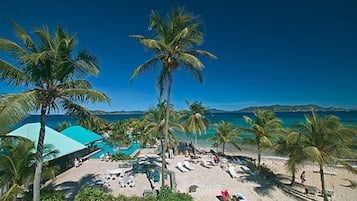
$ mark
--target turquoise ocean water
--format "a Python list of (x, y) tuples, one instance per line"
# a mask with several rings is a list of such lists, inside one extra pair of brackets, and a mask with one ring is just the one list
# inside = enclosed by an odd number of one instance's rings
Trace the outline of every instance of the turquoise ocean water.
[[(232, 123), (235, 127), (248, 127), (248, 124), (243, 120), (243, 115), (247, 115), (254, 119), (253, 113), (215, 113), (206, 117), (211, 120), (211, 124), (206, 134), (198, 136), (198, 146), (208, 146), (213, 143), (207, 140), (207, 138), (212, 137), (216, 131), (214, 124), (222, 120)], [(304, 122), (304, 114), (311, 115), (311, 112), (276, 112), (276, 116), (283, 121), (285, 127), (289, 127), (298, 122)], [(334, 115), (339, 117), (344, 124), (357, 125), (357, 111), (353, 111), (349, 112), (318, 112), (318, 116), (322, 117), (326, 115)], [(48, 116), (46, 125), (54, 129), (57, 127), (58, 123), (69, 122), (73, 125), (75, 124), (75, 120), (65, 115), (52, 115)], [(102, 118), (109, 120), (110, 122), (114, 122), (118, 120), (124, 120), (132, 118), (140, 118), (143, 116), (140, 114), (124, 114), (120, 115), (98, 115)], [(25, 119), (20, 123), (13, 128), (19, 127), (26, 123), (39, 122), (40, 119), (38, 115), (31, 115)], [(181, 140), (190, 141), (194, 142), (194, 137), (178, 131), (175, 131), (175, 135), (177, 139)], [(251, 137), (251, 134), (244, 134), (244, 133), (240, 136), (244, 138)]]

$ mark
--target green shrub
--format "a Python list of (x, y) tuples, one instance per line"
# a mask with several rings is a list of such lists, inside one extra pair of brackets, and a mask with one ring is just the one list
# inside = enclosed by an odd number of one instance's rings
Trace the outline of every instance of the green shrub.
[(174, 193), (171, 189), (171, 188), (166, 185), (162, 187), (159, 194), (158, 195), (156, 200), (159, 201), (169, 201), (167, 200), (174, 201), (193, 201), (193, 200), (192, 196), (186, 193)]
[[(40, 200), (43, 201), (61, 201), (65, 200), (65, 196), (63, 192), (61, 191), (57, 191), (50, 187), (48, 187), (41, 190), (41, 196)], [(34, 192), (30, 191), (26, 193), (25, 194), (23, 200), (24, 201), (32, 201), (33, 199), (33, 193)]]
[(115, 198), (110, 194), (103, 191), (103, 190), (91, 187), (86, 187), (82, 189), (81, 189), (75, 198), (75, 201), (115, 201)]
[(129, 155), (118, 153), (116, 155), (115, 153), (112, 157), (112, 158), (114, 161), (125, 160), (133, 160), (134, 158)]

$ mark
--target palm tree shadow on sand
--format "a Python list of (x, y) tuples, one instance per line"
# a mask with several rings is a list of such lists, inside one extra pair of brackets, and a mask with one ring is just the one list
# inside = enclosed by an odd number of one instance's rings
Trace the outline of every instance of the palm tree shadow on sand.
[(78, 194), (81, 189), (88, 186), (101, 188), (102, 189), (107, 192), (111, 191), (107, 188), (108, 187), (102, 185), (100, 186), (96, 186), (95, 183), (95, 178), (98, 176), (94, 174), (88, 174), (80, 179), (78, 182), (74, 182), (70, 181), (65, 182), (55, 185), (50, 184), (50, 187), (51, 185), (53, 189), (61, 189), (62, 192), (64, 192), (66, 199), (67, 200), (74, 200), (76, 195)]

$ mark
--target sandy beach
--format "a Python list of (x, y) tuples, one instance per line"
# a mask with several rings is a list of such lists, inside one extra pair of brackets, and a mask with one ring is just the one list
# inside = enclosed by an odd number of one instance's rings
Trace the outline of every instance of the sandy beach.
[[(293, 187), (286, 185), (279, 185), (275, 182), (256, 175), (251, 175), (243, 171), (242, 166), (229, 160), (224, 160), (218, 165), (213, 165), (213, 158), (208, 154), (201, 154), (199, 159), (191, 160), (191, 158), (180, 155), (167, 159), (168, 165), (168, 170), (174, 173), (178, 191), (190, 193), (195, 201), (218, 201), (221, 191), (227, 189), (231, 194), (240, 193), (249, 201), (272, 200), (272, 201), (309, 200), (315, 199), (322, 200), (322, 196), (305, 195), (305, 186), (314, 186), (321, 190), (320, 178), (318, 173), (313, 172), (319, 168), (316, 164), (308, 163), (303, 166), (297, 175), (296, 181), (300, 182), (299, 175), (302, 170), (306, 171), (306, 181), (304, 185), (298, 184)], [(84, 186), (89, 185), (93, 185), (96, 178), (103, 178), (108, 176), (108, 170), (118, 169), (122, 162), (108, 162), (97, 159), (92, 159), (85, 161), (79, 168), (74, 167), (63, 173), (57, 176), (56, 180), (49, 182), (57, 189), (62, 189), (66, 194), (68, 200), (73, 200), (78, 191)], [(160, 188), (161, 182), (155, 182), (147, 177), (146, 173), (139, 173), (133, 174), (132, 167), (121, 167), (119, 168), (125, 173), (124, 177), (117, 177), (109, 178), (103, 188), (114, 195), (121, 194), (143, 196), (144, 190), (156, 189)], [(357, 196), (357, 191), (349, 186), (351, 184), (347, 179), (357, 182), (357, 176), (352, 174), (341, 168), (333, 167), (326, 167), (326, 172), (333, 173), (325, 176), (327, 189), (333, 190), (334, 194), (334, 200), (343, 201), (353, 201)], [(290, 183), (290, 176), (287, 172), (285, 167), (283, 158), (264, 156), (261, 161), (276, 174), (281, 184), (286, 184)], [(138, 156), (139, 164), (150, 164), (154, 167), (160, 167), (160, 157), (154, 154), (149, 150), (142, 150)], [(134, 175), (135, 187), (121, 187), (118, 182), (129, 175)], [(184, 163), (184, 161), (188, 161), (194, 170), (186, 170), (184, 173), (177, 168), (177, 163)], [(237, 174), (237, 178), (232, 178), (228, 170), (229, 164), (233, 167)], [(192, 184), (198, 186), (195, 192), (189, 192), (189, 188)], [(201, 165), (201, 160), (211, 164), (208, 168)], [(169, 176), (165, 183), (169, 185)]]

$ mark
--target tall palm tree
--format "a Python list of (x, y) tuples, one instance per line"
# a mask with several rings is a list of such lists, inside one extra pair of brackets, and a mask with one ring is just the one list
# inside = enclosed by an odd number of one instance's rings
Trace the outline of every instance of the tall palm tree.
[(296, 135), (296, 131), (295, 131), (291, 129), (286, 129), (288, 130), (285, 130), (279, 135), (277, 140), (274, 144), (274, 152), (279, 155), (287, 156), (289, 158), (288, 159), (285, 164), (288, 170), (292, 175), (291, 184), (292, 186), (295, 182), (296, 174), (298, 170), (298, 165), (302, 163), (307, 158), (306, 156), (302, 151), (303, 147), (301, 143), (301, 137)]
[[(33, 180), (35, 167), (35, 160), (36, 156), (34, 143), (29, 140), (25, 138), (19, 137), (12, 137), (6, 136), (1, 138), (0, 151), (0, 187), (2, 188), (8, 185), (8, 189), (5, 194), (1, 196), (0, 200), (9, 201), (13, 200), (18, 194), (23, 193), (28, 185)], [(50, 178), (54, 178), (56, 170), (56, 167), (48, 167), (44, 166), (43, 176), (47, 175), (49, 179)], [(59, 152), (56, 150), (53, 152), (45, 153), (47, 154), (53, 154)]]
[(36, 164), (34, 180), (34, 188), (33, 195), (35, 201), (40, 201), (40, 188), (43, 158), (43, 144), (45, 136), (45, 130), (46, 118), (52, 110), (70, 110), (79, 103), (94, 102), (109, 102), (109, 98), (105, 94), (91, 89), (90, 83), (82, 78), (88, 75), (97, 75), (99, 71), (97, 59), (84, 49), (79, 50), (77, 56), (75, 56), (75, 50), (77, 43), (76, 38), (66, 32), (59, 25), (52, 37), (47, 27), (34, 30), (35, 35), (39, 37), (37, 45), (27, 32), (21, 27), (14, 22), (17, 37), (22, 40), (23, 46), (17, 44), (7, 39), (0, 39), (0, 50), (10, 52), (17, 62), (17, 67), (0, 59), (0, 79), (26, 90), (15, 94), (5, 94), (0, 97), (0, 125), (14, 125), (22, 119), (32, 111), (40, 111), (40, 121), (41, 125), (38, 142), (36, 156)]
[(225, 151), (226, 143), (230, 143), (231, 144), (237, 148), (240, 149), (240, 148), (236, 143), (234, 140), (236, 140), (240, 139), (239, 134), (239, 130), (235, 128), (234, 127), (231, 123), (221, 120), (218, 124), (214, 124), (217, 129), (214, 136), (210, 138), (207, 139), (209, 140), (213, 140), (217, 146), (222, 145), (222, 151), (223, 155), (225, 155)]
[(320, 177), (323, 197), (324, 197), (324, 201), (328, 200), (325, 187), (324, 170), (324, 165), (329, 162), (340, 163), (348, 170), (356, 174), (357, 170), (353, 168), (350, 164), (344, 161), (343, 158), (348, 158), (352, 156), (354, 151), (349, 146), (354, 143), (352, 141), (357, 135), (357, 131), (356, 127), (341, 124), (339, 118), (332, 115), (328, 115), (322, 118), (317, 115), (316, 112), (312, 111), (312, 116), (305, 115), (306, 122), (297, 124), (293, 127), (299, 132), (296, 134), (301, 136), (300, 144), (301, 142), (303, 146), (302, 152), (310, 159), (318, 162), (319, 166)]
[(282, 127), (282, 121), (276, 118), (274, 112), (267, 110), (258, 110), (254, 112), (255, 120), (254, 122), (253, 119), (248, 116), (244, 115), (243, 117), (245, 120), (250, 126), (249, 128), (242, 128), (242, 130), (251, 133), (255, 135), (255, 138), (253, 139), (248, 138), (244, 140), (246, 142), (252, 144), (256, 144), (257, 146), (258, 162), (258, 166), (260, 166), (262, 150), (267, 147), (271, 147), (273, 145), (271, 139), (273, 134), (275, 134), (279, 133)]
[[(178, 69), (182, 68), (190, 73), (201, 82), (203, 82), (203, 77), (202, 70), (204, 66), (197, 56), (204, 55), (212, 58), (216, 58), (214, 55), (206, 51), (202, 50), (190, 49), (194, 46), (202, 45), (203, 39), (203, 33), (201, 29), (201, 23), (195, 19), (193, 15), (185, 11), (184, 7), (174, 9), (171, 14), (167, 14), (167, 18), (162, 18), (157, 11), (152, 11), (150, 16), (149, 31), (152, 31), (154, 38), (148, 38), (141, 35), (132, 35), (131, 37), (139, 39), (140, 41), (145, 47), (153, 52), (154, 57), (148, 60), (138, 67), (131, 76), (131, 80), (139, 74), (150, 70), (159, 64), (161, 64), (162, 68), (157, 80), (157, 84), (161, 98), (164, 90), (166, 88), (167, 97), (166, 101), (168, 106), (170, 106), (171, 102), (170, 98), (171, 94), (171, 87), (173, 79), (173, 73)], [(166, 123), (164, 131), (165, 135), (163, 147), (166, 149), (169, 126), (168, 127), (169, 119), (170, 107), (167, 107), (166, 110)], [(162, 169), (164, 169), (166, 165), (165, 154), (162, 154)], [(164, 180), (162, 180), (162, 186), (164, 186)]]
[(197, 145), (197, 135), (201, 135), (202, 133), (206, 134), (207, 128), (209, 127), (210, 121), (210, 120), (205, 117), (205, 113), (207, 113), (207, 107), (202, 106), (202, 103), (197, 101), (191, 104), (187, 99), (186, 103), (189, 108), (189, 111), (183, 111), (186, 116), (187, 114), (187, 118), (185, 121), (185, 129), (186, 133), (192, 132), (195, 136), (195, 140), (194, 144), (196, 148)]

